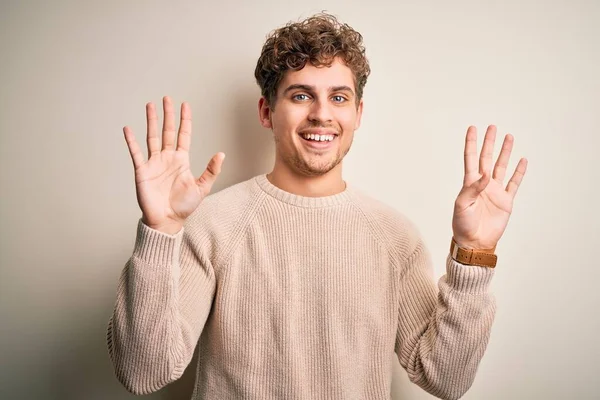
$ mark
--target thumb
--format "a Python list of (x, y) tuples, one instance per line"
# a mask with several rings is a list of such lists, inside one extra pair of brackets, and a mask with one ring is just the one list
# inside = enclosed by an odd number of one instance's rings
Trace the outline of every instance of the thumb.
[(486, 188), (490, 181), (490, 176), (489, 172), (484, 172), (480, 179), (474, 182), (468, 187), (464, 191), (467, 197), (473, 200), (477, 199), (480, 193)]
[(201, 176), (195, 181), (207, 195), (221, 171), (222, 164), (225, 157), (225, 153), (219, 152), (211, 158), (205, 170)]

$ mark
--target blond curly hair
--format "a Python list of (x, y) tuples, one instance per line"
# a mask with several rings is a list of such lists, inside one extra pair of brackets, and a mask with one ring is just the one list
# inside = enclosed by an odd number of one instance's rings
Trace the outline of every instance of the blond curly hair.
[(365, 53), (362, 35), (346, 24), (339, 22), (335, 16), (325, 13), (319, 13), (299, 22), (291, 22), (284, 26), (271, 32), (264, 45), (255, 70), (255, 78), (268, 104), (272, 109), (276, 101), (277, 88), (287, 70), (300, 70), (309, 62), (315, 67), (331, 65), (335, 58), (339, 57), (353, 72), (356, 91), (356, 98), (357, 106), (362, 97), (365, 84), (370, 73), (370, 68)]

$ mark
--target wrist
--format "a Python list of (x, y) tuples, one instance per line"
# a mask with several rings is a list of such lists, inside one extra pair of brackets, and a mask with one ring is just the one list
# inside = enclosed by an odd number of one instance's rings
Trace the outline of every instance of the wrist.
[(454, 236), (453, 235), (452, 240), (458, 247), (459, 247), (466, 250), (471, 250), (475, 252), (485, 253), (490, 254), (495, 254), (496, 246), (496, 245), (492, 246), (494, 247), (484, 246), (478, 243), (473, 243), (456, 240)]
[(182, 229), (183, 225), (180, 225), (175, 224), (171, 225), (163, 225), (154, 227), (152, 226), (148, 226), (151, 228), (165, 234), (174, 235), (176, 234)]
[(464, 265), (474, 265), (493, 268), (496, 266), (497, 261), (497, 257), (494, 251), (495, 251), (496, 246), (490, 249), (469, 249), (463, 247), (452, 238), (450, 248), (450, 254), (453, 260)]
[(177, 233), (182, 229), (183, 225), (184, 224), (176, 222), (170, 221), (172, 222), (156, 223), (150, 223), (142, 216), (142, 222), (147, 226), (152, 229), (166, 234), (173, 235)]

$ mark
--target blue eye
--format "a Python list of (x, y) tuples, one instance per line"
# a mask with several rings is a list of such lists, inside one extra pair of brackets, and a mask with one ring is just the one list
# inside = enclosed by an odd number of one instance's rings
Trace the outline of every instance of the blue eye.
[(338, 96), (340, 95), (336, 96), (333, 96), (333, 98), (334, 102), (341, 103), (342, 103), (347, 100), (342, 96)]
[(305, 94), (298, 94), (293, 96), (293, 99), (301, 101), (309, 99), (307, 98), (309, 97)]

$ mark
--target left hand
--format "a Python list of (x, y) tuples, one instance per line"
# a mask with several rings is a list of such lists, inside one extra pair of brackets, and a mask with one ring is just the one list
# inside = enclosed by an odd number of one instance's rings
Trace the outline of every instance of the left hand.
[(514, 137), (508, 133), (505, 137), (500, 154), (491, 175), (493, 148), (496, 136), (496, 128), (493, 124), (487, 128), (479, 160), (479, 167), (477, 171), (477, 129), (473, 126), (469, 127), (466, 134), (464, 158), (465, 175), (462, 188), (455, 202), (452, 224), (454, 239), (461, 247), (473, 249), (491, 249), (495, 247), (504, 232), (513, 208), (513, 201), (527, 168), (527, 162), (526, 158), (521, 158), (508, 184), (504, 187), (504, 178), (514, 141)]

